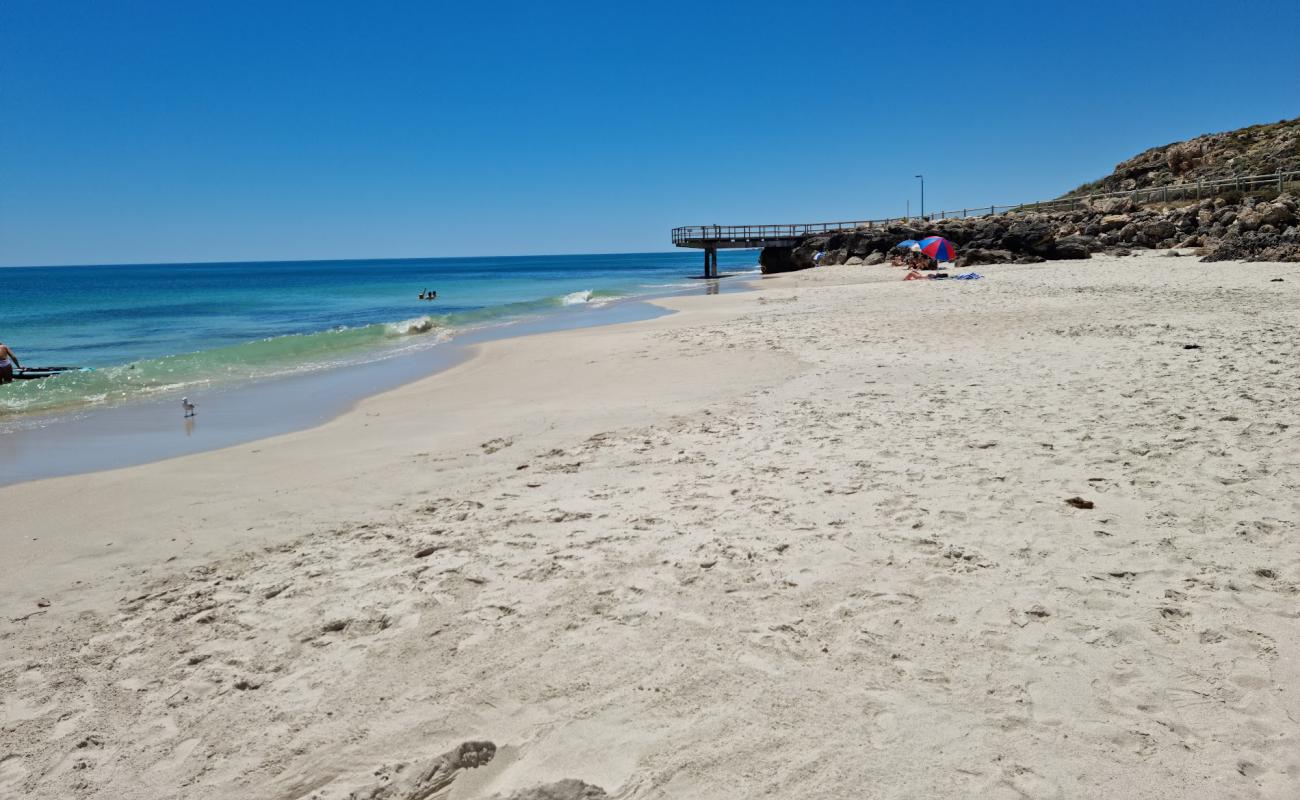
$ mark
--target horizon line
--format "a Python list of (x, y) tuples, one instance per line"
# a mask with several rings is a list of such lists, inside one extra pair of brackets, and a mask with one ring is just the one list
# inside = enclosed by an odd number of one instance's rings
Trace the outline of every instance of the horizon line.
[[(691, 248), (675, 248), (670, 250), (656, 251), (561, 252), (506, 255), (444, 256), (408, 256), (365, 258), (298, 258), (179, 261), (103, 262), (72, 264), (0, 264), (0, 269), (49, 269), (99, 267), (155, 266), (205, 266), (251, 264), (346, 263), (445, 260), (465, 260), (503, 258), (537, 258), (575, 256), (618, 255), (661, 255), (683, 252), (693, 252)], [(741, 251), (761, 248), (735, 248)]]

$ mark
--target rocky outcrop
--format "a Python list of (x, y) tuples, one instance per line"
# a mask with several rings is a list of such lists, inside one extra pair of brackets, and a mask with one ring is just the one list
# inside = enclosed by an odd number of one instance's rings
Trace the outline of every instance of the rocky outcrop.
[(978, 264), (1088, 258), (1097, 251), (1122, 252), (1137, 248), (1198, 250), (1208, 260), (1300, 261), (1300, 205), (1293, 194), (1278, 194), (1280, 187), (1252, 190), (1250, 197), (1236, 193), (1198, 201), (1140, 208), (1132, 197), (1085, 199), (1091, 194), (1140, 189), (1219, 178), (1300, 170), (1300, 118), (1199, 137), (1151, 149), (1119, 164), (1111, 175), (1075, 189), (1064, 197), (1081, 199), (1080, 207), (1066, 211), (1012, 213), (971, 218), (893, 224), (807, 238), (798, 248), (766, 248), (759, 257), (763, 272), (783, 272), (823, 265), (880, 263), (899, 241), (937, 235), (951, 240), (958, 248), (958, 267)]
[(1269, 124), (1252, 126), (1232, 131), (1204, 135), (1188, 140), (1150, 149), (1117, 165), (1112, 174), (1079, 187), (1066, 196), (1083, 196), (1093, 193), (1124, 191), (1243, 175), (1269, 174), (1300, 169), (1300, 118)]
[(817, 262), (814, 258), (815, 253), (804, 247), (799, 248), (783, 247), (766, 247), (760, 252), (759, 263), (762, 274), (769, 274), (795, 271), (816, 266)]
[(764, 274), (771, 274), (777, 272), (793, 272), (797, 269), (805, 269), (816, 266), (815, 252), (806, 247), (765, 247), (758, 255), (758, 266)]
[(1209, 260), (1300, 261), (1300, 200), (1288, 193), (1271, 200), (1248, 198), (1233, 204), (1221, 198), (1162, 208), (1137, 208), (1130, 202), (1102, 201), (1080, 210), (1044, 213), (1029, 212), (918, 223), (900, 223), (808, 238), (799, 248), (766, 248), (759, 258), (764, 272), (788, 271), (822, 265), (881, 263), (899, 241), (937, 235), (947, 238), (958, 247), (958, 267), (992, 263), (1032, 263), (1046, 260), (1087, 259), (1092, 253), (1152, 249), (1196, 248)]
[(1237, 236), (1225, 238), (1217, 241), (1205, 249), (1204, 261), (1236, 260), (1282, 262), (1300, 262), (1300, 231), (1293, 226), (1284, 231), (1262, 230), (1245, 232)]

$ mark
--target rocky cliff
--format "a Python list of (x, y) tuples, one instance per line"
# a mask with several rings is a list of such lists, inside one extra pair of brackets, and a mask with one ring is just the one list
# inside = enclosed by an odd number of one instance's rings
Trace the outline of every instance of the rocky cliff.
[[(1021, 212), (972, 218), (900, 223), (810, 238), (797, 248), (766, 248), (759, 257), (763, 272), (778, 272), (845, 263), (881, 263), (898, 241), (939, 235), (958, 245), (958, 268), (977, 264), (1089, 258), (1095, 252), (1122, 253), (1136, 248), (1193, 249), (1207, 261), (1231, 259), (1300, 262), (1300, 203), (1295, 195), (1268, 188), (1242, 195), (1226, 194), (1204, 200), (1140, 206), (1127, 197), (1084, 201), (1079, 209), (1051, 212)], [(1113, 174), (1071, 192), (1067, 197), (1224, 177), (1300, 169), (1300, 119), (1205, 136), (1153, 149), (1119, 164)]]
[(1083, 185), (1064, 196), (1071, 197), (1097, 193), (1122, 191), (1246, 175), (1259, 175), (1300, 169), (1300, 118), (1269, 124), (1257, 125), (1227, 132), (1208, 134), (1150, 149), (1117, 165), (1110, 175)]

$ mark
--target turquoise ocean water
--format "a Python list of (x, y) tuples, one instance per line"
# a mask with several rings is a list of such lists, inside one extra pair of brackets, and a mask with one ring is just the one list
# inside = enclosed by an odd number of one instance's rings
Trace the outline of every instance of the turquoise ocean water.
[[(119, 403), (202, 387), (349, 366), (437, 345), (468, 329), (568, 313), (628, 298), (668, 294), (700, 282), (689, 279), (702, 271), (702, 255), (696, 250), (675, 253), (338, 261), (0, 268), (0, 338), (29, 366), (85, 366), (94, 370), (0, 386), (0, 417)], [(757, 270), (755, 251), (722, 251), (719, 266), (730, 273)], [(417, 296), (426, 288), (439, 292), (436, 302), (420, 301)]]

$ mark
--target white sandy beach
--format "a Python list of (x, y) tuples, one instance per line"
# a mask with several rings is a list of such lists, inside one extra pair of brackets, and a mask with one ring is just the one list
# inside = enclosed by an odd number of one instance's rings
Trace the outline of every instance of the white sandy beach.
[[(757, 291), (666, 300), (681, 313), (647, 322), (493, 342), (452, 370), (382, 395), (317, 429), (163, 463), (0, 488), (4, 573), (0, 598), (0, 798), (427, 798), (492, 798), (571, 778), (620, 798), (1300, 798), (1300, 266), (1140, 256), (981, 269), (982, 282), (906, 282), (890, 267), (828, 267), (762, 281)], [(548, 798), (602, 797), (571, 781)]]

